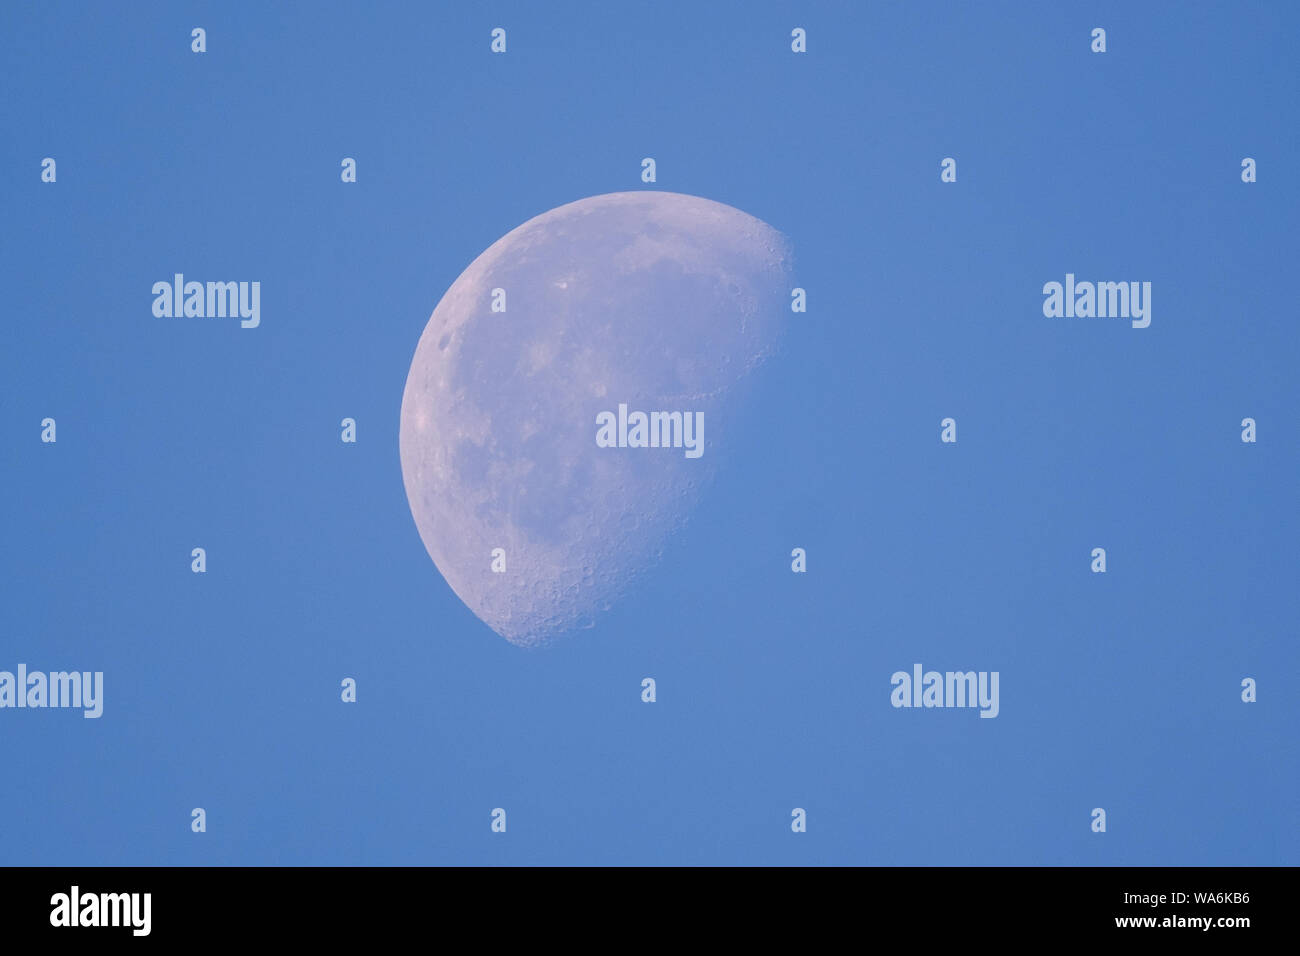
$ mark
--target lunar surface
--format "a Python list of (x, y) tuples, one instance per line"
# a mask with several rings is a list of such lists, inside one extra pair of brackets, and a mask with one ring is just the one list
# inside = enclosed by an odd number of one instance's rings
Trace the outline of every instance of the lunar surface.
[[(674, 531), (688, 519), (715, 468), (738, 464), (728, 456), (728, 439), (753, 379), (774, 355), (791, 303), (790, 251), (786, 239), (769, 225), (728, 205), (666, 191), (604, 194), (561, 206), (525, 222), (489, 247), (459, 276), (435, 308), (418, 342), (400, 408), (400, 455), (408, 502), (424, 545), (449, 586), (482, 621), (515, 645), (533, 646), (594, 624), (663, 554)], [(597, 416), (619, 412), (620, 403), (632, 411), (703, 413), (702, 454), (689, 458), (684, 447), (600, 447)]]

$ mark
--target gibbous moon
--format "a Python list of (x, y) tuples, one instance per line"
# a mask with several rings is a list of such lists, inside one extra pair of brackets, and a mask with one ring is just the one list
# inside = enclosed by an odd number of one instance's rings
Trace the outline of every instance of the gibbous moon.
[[(573, 630), (589, 629), (663, 553), (673, 532), (686, 521), (716, 467), (728, 466), (729, 439), (752, 380), (773, 355), (791, 307), (790, 249), (784, 237), (769, 225), (730, 206), (688, 195), (645, 191), (600, 195), (555, 208), (515, 228), (480, 255), (457, 279), (436, 306), (417, 344), (400, 408), (400, 455), (409, 506), (428, 554), (452, 589), (481, 620), (515, 645), (538, 645)], [(686, 447), (602, 447), (597, 443), (598, 415), (619, 416), (621, 404), (631, 413), (678, 412), (683, 422), (703, 421), (702, 440), (694, 452)], [(665, 445), (681, 431), (665, 416), (657, 418)]]

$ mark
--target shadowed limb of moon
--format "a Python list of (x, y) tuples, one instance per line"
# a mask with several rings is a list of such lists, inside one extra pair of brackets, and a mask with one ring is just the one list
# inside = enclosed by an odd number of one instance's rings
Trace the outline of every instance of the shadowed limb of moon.
[[(410, 508), (427, 551), (452, 589), (479, 618), (514, 644), (534, 645), (593, 623), (661, 554), (666, 540), (688, 517), (726, 447), (728, 425), (741, 410), (750, 379), (776, 349), (790, 298), (790, 252), (785, 238), (765, 223), (725, 204), (671, 192), (629, 192), (596, 196), (561, 206), (521, 224), (482, 253), (456, 280), (433, 311), (416, 348), (403, 395), (400, 430), (402, 472)], [(631, 411), (704, 412), (704, 454), (687, 459), (682, 448), (604, 448), (596, 446), (597, 413), (617, 410), (621, 402)], [(505, 289), (506, 312), (492, 312), (493, 289)], [(505, 573), (491, 570), (494, 548), (505, 550)]]

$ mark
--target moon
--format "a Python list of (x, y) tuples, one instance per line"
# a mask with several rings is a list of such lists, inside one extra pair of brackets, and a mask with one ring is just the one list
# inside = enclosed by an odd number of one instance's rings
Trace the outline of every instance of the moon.
[[(482, 621), (513, 644), (533, 647), (591, 627), (661, 559), (672, 535), (689, 519), (718, 466), (728, 465), (734, 431), (754, 382), (777, 354), (791, 299), (791, 250), (787, 238), (766, 223), (728, 205), (691, 195), (648, 191), (604, 194), (562, 205), (525, 222), (491, 245), (456, 279), (431, 314), (416, 348), (404, 389), (400, 421), (400, 458), (408, 503), (424, 546), (449, 586)], [(684, 447), (603, 447), (597, 444), (597, 415), (618, 412), (621, 403), (629, 411), (703, 413), (702, 454), (689, 458)]]

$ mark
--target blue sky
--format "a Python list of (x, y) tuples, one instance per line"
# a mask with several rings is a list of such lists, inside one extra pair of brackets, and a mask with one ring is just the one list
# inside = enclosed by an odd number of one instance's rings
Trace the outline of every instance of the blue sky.
[[(4, 495), (0, 497), (0, 668), (104, 670), (104, 717), (53, 710), (0, 710), (0, 864), (1297, 864), (1297, 732), (1297, 361), (1294, 301), (1299, 12), (1288, 4), (436, 4), (131, 4), (8, 4), (0, 15), (3, 247), (8, 313), (0, 328)], [(736, 455), (653, 577), (596, 629), (544, 652), (524, 652), (491, 633), (449, 590), (426, 555), (405, 501), (396, 441), (402, 388), (419, 333), (442, 293), (484, 248), (529, 217), (584, 196), (638, 188), (642, 157), (657, 158), (658, 188), (708, 197), (756, 215), (790, 236), (810, 310), (790, 317), (787, 353)], [(262, 325), (153, 318), (151, 285), (174, 274), (262, 282)], [(1000, 715), (890, 707), (891, 673), (925, 668), (1000, 672)], [(1152, 282), (1152, 323), (1043, 317), (1041, 287), (1065, 277)], [(939, 443), (939, 420), (957, 418), (958, 444)], [(339, 183), (341, 157), (358, 159), (358, 183)], [(807, 548), (809, 572), (790, 573), (790, 548)], [(508, 53), (488, 53), (494, 26), (508, 29)], [(358, 444), (338, 441), (343, 416), (358, 420)], [(958, 182), (939, 183), (940, 159), (957, 158)], [(808, 54), (790, 53), (792, 27), (808, 30)], [(1107, 574), (1089, 573), (1092, 548), (1107, 548)], [(508, 833), (489, 832), (492, 808), (508, 810)], [(43, 417), (58, 420), (57, 444), (39, 442)], [(345, 676), (359, 681), (355, 706), (338, 700)], [(207, 548), (207, 574), (189, 572), (194, 546)], [(791, 808), (808, 810), (808, 833), (791, 833)], [(1089, 831), (1092, 807), (1108, 810), (1107, 833)], [(1240, 701), (1241, 678), (1258, 680), (1258, 703)], [(1244, 156), (1258, 160), (1259, 182), (1240, 182)], [(206, 808), (208, 832), (190, 832), (191, 808)], [(190, 52), (192, 27), (206, 28), (208, 52)], [(644, 676), (658, 680), (658, 702), (640, 702)], [(1258, 421), (1258, 443), (1239, 441), (1245, 416)], [(57, 183), (39, 181), (44, 156), (57, 159)], [(1107, 53), (1089, 52), (1095, 26), (1107, 29)]]

